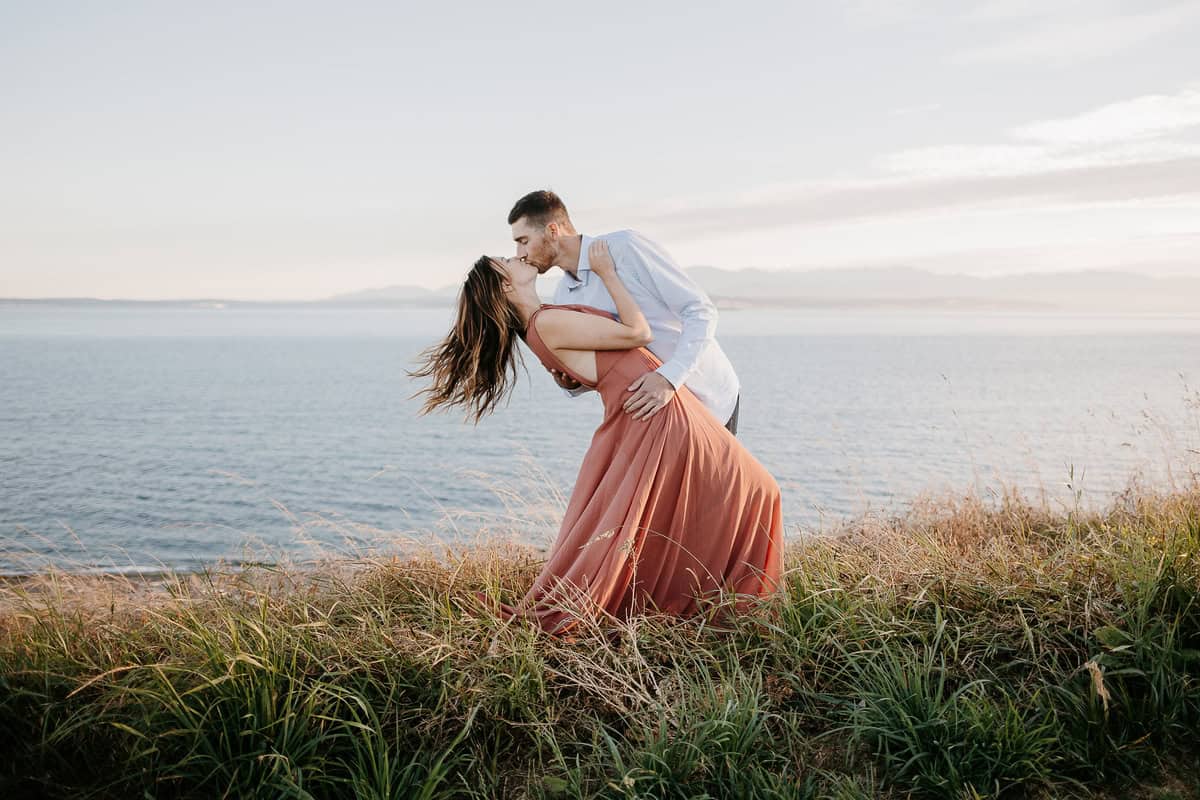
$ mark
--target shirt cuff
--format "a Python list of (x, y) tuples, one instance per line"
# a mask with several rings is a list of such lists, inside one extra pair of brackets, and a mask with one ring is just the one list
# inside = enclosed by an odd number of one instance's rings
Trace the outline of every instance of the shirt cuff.
[(670, 382), (676, 392), (683, 384), (687, 374), (687, 370), (681, 365), (671, 362), (661, 365), (656, 371)]

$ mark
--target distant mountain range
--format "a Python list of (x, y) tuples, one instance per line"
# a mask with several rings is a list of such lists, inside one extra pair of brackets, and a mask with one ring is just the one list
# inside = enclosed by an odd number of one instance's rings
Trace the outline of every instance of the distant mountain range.
[[(770, 271), (755, 269), (729, 270), (700, 265), (687, 271), (721, 307), (868, 308), (1111, 311), (1162, 311), (1183, 312), (1200, 310), (1200, 277), (1154, 277), (1125, 272), (1092, 270), (1078, 272), (1034, 273), (989, 277), (936, 273), (908, 267)], [(434, 290), (398, 285), (340, 294), (319, 301), (257, 302), (213, 299), (142, 301), (78, 298), (0, 299), (0, 305), (26, 304), (155, 307), (222, 308), (226, 307), (365, 308), (443, 307), (455, 300), (457, 285)]]
[(397, 305), (420, 306), (443, 306), (455, 299), (458, 290), (458, 286), (449, 286), (434, 290), (408, 285), (396, 285), (382, 288), (360, 290), (355, 292), (340, 294), (315, 302), (325, 306), (380, 306)]
[(798, 307), (877, 307), (1011, 309), (1017, 310), (1200, 311), (1200, 277), (1156, 277), (1126, 272), (1093, 270), (1076, 272), (1030, 273), (989, 277), (936, 273), (907, 267), (809, 270), (805, 271), (724, 270), (713, 267), (694, 267), (688, 272), (719, 304), (727, 307), (771, 305)]

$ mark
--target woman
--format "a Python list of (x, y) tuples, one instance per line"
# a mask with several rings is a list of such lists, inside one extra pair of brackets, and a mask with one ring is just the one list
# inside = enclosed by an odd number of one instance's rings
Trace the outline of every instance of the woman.
[(779, 587), (782, 556), (781, 492), (772, 477), (685, 386), (658, 414), (640, 422), (623, 410), (630, 383), (662, 364), (646, 347), (651, 331), (640, 309), (619, 278), (605, 242), (596, 239), (588, 251), (592, 270), (603, 282), (616, 304), (619, 320), (591, 307), (542, 305), (535, 289), (537, 269), (516, 259), (482, 257), (475, 263), (460, 293), (456, 325), (443, 342), (427, 351), (415, 376), (432, 377), (422, 413), (450, 404), (465, 406), (477, 422), (507, 396), (517, 375), (517, 337), (523, 338), (546, 368), (566, 373), (601, 394), (605, 415), (585, 456), (558, 536), (532, 589), (514, 606), (499, 604), (503, 617), (528, 617), (549, 633), (566, 633), (583, 619), (610, 616), (620, 619), (649, 610), (687, 616), (700, 610), (704, 598), (725, 591), (741, 596), (735, 607), (744, 608), (749, 598), (767, 596)]

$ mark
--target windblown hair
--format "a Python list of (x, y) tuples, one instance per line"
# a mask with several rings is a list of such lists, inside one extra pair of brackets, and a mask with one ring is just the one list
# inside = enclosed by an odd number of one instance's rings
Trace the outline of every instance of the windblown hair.
[(525, 366), (516, 340), (525, 334), (523, 323), (515, 308), (506, 298), (502, 287), (503, 277), (489, 257), (483, 256), (475, 262), (458, 296), (457, 317), (453, 328), (443, 341), (421, 353), (422, 366), (408, 374), (412, 377), (432, 377), (432, 384), (412, 396), (426, 395), (421, 415), (445, 406), (463, 406), (476, 424), (509, 396), (518, 376), (518, 363)]
[(529, 193), (519, 199), (514, 205), (508, 214), (508, 224), (512, 225), (524, 216), (533, 225), (544, 226), (554, 221), (570, 225), (569, 215), (565, 205), (559, 196), (552, 191), (546, 190), (538, 190)]

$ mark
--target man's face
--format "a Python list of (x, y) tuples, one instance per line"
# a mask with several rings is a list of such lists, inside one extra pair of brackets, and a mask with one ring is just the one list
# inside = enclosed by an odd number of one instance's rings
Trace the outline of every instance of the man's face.
[(544, 226), (530, 223), (528, 217), (522, 217), (512, 224), (512, 237), (517, 246), (516, 257), (536, 268), (539, 274), (543, 274), (555, 265), (558, 255), (557, 246), (557, 224), (552, 222)]

